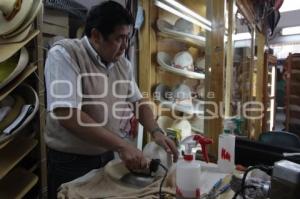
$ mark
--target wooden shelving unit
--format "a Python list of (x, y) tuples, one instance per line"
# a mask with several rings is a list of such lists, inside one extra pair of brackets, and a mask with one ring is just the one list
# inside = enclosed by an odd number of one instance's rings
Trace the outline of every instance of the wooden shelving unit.
[[(272, 67), (276, 67), (277, 63), (277, 61), (276, 57), (267, 53), (265, 53), (264, 62), (264, 92), (263, 96), (264, 100), (264, 115), (263, 119), (262, 130), (263, 132), (272, 131), (274, 127), (276, 109), (275, 106), (275, 102), (276, 92), (275, 94), (276, 88), (276, 84), (274, 84), (276, 79), (276, 70)], [(275, 74), (272, 73), (274, 72)]]
[[(43, 139), (43, 129), (45, 121), (44, 93), (43, 48), (43, 44), (41, 32), (41, 26), (43, 15), (42, 8), (33, 22), (34, 29), (22, 43), (15, 43), (7, 45), (0, 45), (0, 53), (4, 60), (0, 60), (1, 62), (9, 58), (11, 53), (9, 53), (8, 49), (15, 49), (16, 54), (21, 47), (26, 47), (29, 53), (29, 63), (21, 73), (4, 87), (0, 89), (0, 101), (4, 99), (12, 93), (19, 94), (21, 85), (28, 84), (35, 95), (34, 99), (39, 99), (39, 103), (35, 100), (35, 114), (32, 119), (28, 117), (26, 122), (16, 129), (17, 134), (12, 133), (0, 145), (0, 198), (22, 198), (27, 197), (26, 194), (33, 189), (34, 198), (46, 198), (43, 194), (46, 189), (46, 166), (45, 145)], [(21, 168), (24, 163), (28, 163), (29, 159), (36, 160), (28, 170)], [(25, 102), (31, 103), (32, 95), (24, 95)], [(33, 0), (35, 4), (43, 1)], [(36, 112), (37, 107), (40, 109)]]
[(21, 168), (16, 168), (2, 179), (0, 182), (0, 198), (7, 199), (12, 198), (16, 199), (20, 199), (24, 197), (37, 183), (38, 181), (38, 177), (34, 174), (27, 171)]
[(299, 76), (300, 72), (300, 53), (296, 53), (294, 54), (289, 54), (289, 55), (285, 63), (286, 79), (286, 85), (285, 106), (285, 113), (286, 115), (285, 128), (288, 132), (289, 131), (296, 133), (300, 135), (299, 131), (300, 121), (300, 93), (299, 95), (300, 87), (300, 80)]
[(4, 99), (6, 97), (18, 86), (28, 77), (37, 70), (37, 66), (32, 65), (28, 65), (21, 74), (14, 79), (15, 80), (11, 82), (6, 86), (2, 89), (0, 91), (0, 101)]
[(0, 151), (0, 179), (4, 178), (6, 174), (14, 168), (28, 153), (32, 151), (37, 144), (37, 141), (32, 139), (20, 138), (16, 138), (9, 143), (3, 148)]

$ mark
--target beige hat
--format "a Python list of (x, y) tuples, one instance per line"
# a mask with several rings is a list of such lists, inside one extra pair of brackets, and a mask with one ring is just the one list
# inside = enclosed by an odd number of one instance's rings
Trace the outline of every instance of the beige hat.
[(181, 32), (192, 34), (194, 33), (194, 28), (193, 23), (190, 22), (182, 18), (178, 18), (175, 23), (173, 29)]
[(197, 57), (195, 63), (195, 71), (200, 72), (204, 72), (205, 70), (205, 58), (203, 57)]
[(29, 34), (26, 39), (21, 42), (17, 43), (7, 44), (0, 45), (0, 63), (3, 62), (8, 59), (12, 56), (24, 46), (32, 39), (37, 35), (38, 35), (40, 31), (39, 30), (35, 30), (35, 31), (29, 33)]
[(9, 59), (1, 63), (0, 64), (0, 89), (2, 88), (15, 78), (16, 76), (22, 72), (27, 65), (29, 61), (29, 57), (28, 52), (24, 46), (21, 50)]
[(180, 85), (175, 86), (172, 91), (173, 95), (174, 102), (177, 104), (186, 105), (191, 106), (192, 104), (192, 94), (191, 90), (188, 85), (182, 84), (178, 84)]
[(194, 71), (193, 60), (193, 58), (191, 54), (187, 51), (182, 51), (178, 53), (174, 56), (174, 58), (173, 63), (174, 61), (174, 67), (179, 68), (185, 70)]
[(15, 89), (13, 93), (13, 94), (18, 95), (19, 95), (25, 100), (25, 104), (28, 104), (33, 105), (33, 109), (30, 113), (25, 119), (19, 127), (18, 127), (14, 130), (9, 135), (1, 134), (0, 137), (0, 144), (4, 143), (5, 142), (21, 132), (22, 129), (26, 127), (31, 120), (32, 120), (36, 113), (39, 108), (39, 101), (38, 96), (35, 90), (31, 87), (25, 84), (23, 84)]
[[(155, 101), (158, 101), (160, 104), (160, 106), (165, 107), (186, 113), (191, 114), (204, 114), (204, 102), (200, 100), (195, 99), (191, 99), (191, 104), (189, 100), (186, 100), (190, 103), (186, 103), (183, 101), (184, 103), (179, 103), (180, 102), (178, 100), (174, 99), (174, 92), (173, 94), (174, 88), (173, 91), (172, 90), (171, 95), (165, 93), (169, 93), (170, 91), (170, 89), (166, 86), (162, 84), (160, 84), (155, 88), (154, 97)], [(175, 95), (180, 95), (178, 91)], [(178, 103), (174, 103), (177, 102), (179, 102)]]
[(7, 38), (6, 39), (3, 35), (2, 38), (0, 35), (0, 45), (2, 44), (6, 44), (17, 43), (21, 42), (26, 39), (26, 38), (29, 34), (30, 30), (31, 32), (32, 26), (33, 25), (31, 25), (27, 27), (24, 31), (17, 35), (13, 37)]
[[(197, 73), (192, 71), (180, 69), (181, 68), (172, 67), (174, 66), (172, 58), (168, 53), (164, 52), (158, 52), (157, 55), (157, 60), (158, 64), (162, 67), (160, 68), (163, 69), (179, 75), (182, 75), (190, 78), (199, 79), (203, 79), (205, 78), (205, 74), (203, 73)], [(177, 61), (176, 62), (177, 64)], [(179, 61), (178, 62), (179, 64)]]
[(166, 21), (162, 19), (158, 19), (156, 23), (157, 27), (159, 31), (174, 37), (179, 38), (184, 40), (188, 40), (200, 46), (205, 47), (206, 43), (206, 41), (205, 37), (193, 34), (193, 31), (190, 30), (195, 28), (191, 27), (193, 28), (188, 27), (191, 25), (185, 25), (188, 24), (181, 19), (178, 19), (175, 24), (176, 25), (173, 25)]
[(16, 30), (12, 31), (11, 31), (7, 34), (2, 37), (7, 38), (14, 37), (20, 34), (26, 30), (24, 29), (28, 29), (28, 28), (32, 23), (36, 17), (41, 8), (43, 8), (42, 5), (42, 0), (34, 0), (31, 8), (28, 14), (22, 24)]
[(0, 35), (3, 35), (11, 32), (18, 28), (23, 22), (30, 11), (32, 6), (33, 0), (1, 0), (0, 3)]

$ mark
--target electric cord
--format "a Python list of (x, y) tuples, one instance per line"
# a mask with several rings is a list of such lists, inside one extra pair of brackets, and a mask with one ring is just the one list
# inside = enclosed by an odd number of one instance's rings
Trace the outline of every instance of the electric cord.
[(164, 169), (165, 173), (162, 180), (160, 184), (159, 191), (159, 197), (160, 199), (164, 199), (164, 194), (162, 192), (162, 187), (165, 180), (167, 176), (168, 170), (163, 164), (159, 162), (159, 166), (160, 166)]
[(270, 175), (273, 169), (273, 167), (264, 165), (256, 165), (258, 166), (253, 166), (248, 168), (245, 172), (242, 179), (241, 186), (240, 190), (237, 191), (233, 197), (233, 199), (236, 199), (239, 194), (241, 194), (242, 198), (245, 199), (246, 199), (245, 194), (245, 190), (251, 188), (257, 189), (256, 188), (255, 186), (245, 186), (246, 178), (249, 172), (256, 169), (259, 169), (265, 172)]

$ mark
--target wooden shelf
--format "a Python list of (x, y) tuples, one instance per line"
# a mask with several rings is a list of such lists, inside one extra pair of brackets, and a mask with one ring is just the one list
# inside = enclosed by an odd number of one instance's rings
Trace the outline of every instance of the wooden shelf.
[(158, 36), (166, 38), (171, 38), (177, 41), (185, 43), (189, 45), (190, 46), (196, 47), (199, 48), (205, 48), (205, 41), (198, 40), (193, 38), (185, 37), (178, 35), (172, 34), (165, 32), (158, 32)]
[(0, 91), (0, 101), (4, 99), (6, 97), (19, 85), (37, 69), (37, 66), (32, 65), (28, 65), (21, 74), (16, 77), (13, 81), (8, 84), (2, 89)]
[(13, 169), (29, 152), (33, 150), (33, 149), (37, 144), (37, 140), (29, 139), (18, 137), (13, 140), (0, 150), (0, 179), (4, 178), (6, 174)]
[(7, 198), (22, 198), (35, 186), (38, 181), (38, 177), (35, 175), (21, 168), (16, 168), (4, 178), (0, 181), (0, 198), (6, 199)]
[(178, 69), (176, 68), (163, 65), (160, 65), (159, 69), (160, 68), (162, 70), (170, 72), (177, 75), (182, 76), (189, 78), (196, 79), (205, 79), (205, 74), (203, 73), (199, 73), (190, 71), (186, 71), (181, 69)]

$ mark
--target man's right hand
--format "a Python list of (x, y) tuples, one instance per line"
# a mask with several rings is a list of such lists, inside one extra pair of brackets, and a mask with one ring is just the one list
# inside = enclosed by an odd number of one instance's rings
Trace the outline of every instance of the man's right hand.
[(143, 155), (142, 151), (139, 150), (135, 147), (127, 143), (123, 146), (121, 147), (116, 151), (118, 152), (120, 157), (128, 169), (133, 170), (138, 170), (147, 168), (147, 161)]

